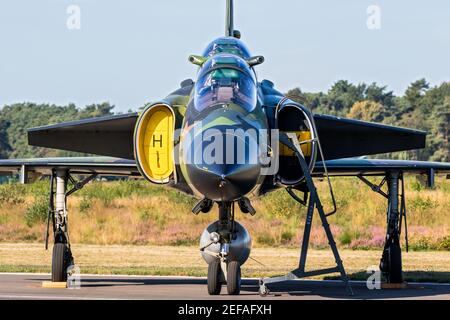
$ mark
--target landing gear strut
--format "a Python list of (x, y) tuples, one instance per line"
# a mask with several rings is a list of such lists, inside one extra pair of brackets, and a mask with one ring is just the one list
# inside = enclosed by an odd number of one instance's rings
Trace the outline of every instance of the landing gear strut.
[[(400, 172), (389, 172), (387, 176), (388, 188), (388, 201), (387, 224), (387, 230), (385, 244), (380, 264), (380, 269), (385, 276), (388, 283), (403, 283), (402, 266), (402, 261), (400, 241), (401, 215), (403, 216), (404, 212), (403, 200), (401, 208), (403, 209), (399, 210), (399, 178), (403, 182)], [(404, 198), (403, 193), (401, 198)]]
[[(403, 282), (402, 261), (400, 238), (403, 221), (405, 225), (405, 230), (406, 248), (408, 252), (407, 219), (403, 174), (398, 171), (391, 171), (386, 173), (385, 177), (379, 185), (375, 185), (362, 176), (358, 176), (361, 180), (371, 187), (372, 190), (380, 194), (387, 199), (388, 203), (387, 216), (387, 229), (384, 248), (380, 264), (380, 269), (388, 283), (398, 284)], [(383, 185), (387, 183), (388, 191), (386, 194), (382, 189)]]

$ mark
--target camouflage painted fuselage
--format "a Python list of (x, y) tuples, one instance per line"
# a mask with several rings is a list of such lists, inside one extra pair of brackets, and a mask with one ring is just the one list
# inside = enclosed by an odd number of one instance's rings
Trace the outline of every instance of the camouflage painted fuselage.
[[(178, 127), (181, 131), (177, 145), (178, 167), (177, 165), (178, 184), (186, 184), (194, 195), (216, 201), (233, 201), (249, 194), (257, 194), (265, 178), (261, 173), (261, 164), (254, 158), (260, 156), (261, 151), (268, 153), (266, 142), (262, 148), (259, 136), (262, 132), (267, 133), (270, 128), (267, 113), (263, 108), (265, 96), (254, 71), (246, 61), (251, 57), (245, 46), (239, 39), (231, 38), (218, 38), (206, 49), (203, 55), (205, 61), (199, 68), (197, 82), (185, 81), (181, 88), (166, 98), (178, 114)], [(228, 147), (233, 140), (236, 146)], [(205, 159), (205, 153), (213, 158)], [(248, 132), (257, 134), (257, 138)]]

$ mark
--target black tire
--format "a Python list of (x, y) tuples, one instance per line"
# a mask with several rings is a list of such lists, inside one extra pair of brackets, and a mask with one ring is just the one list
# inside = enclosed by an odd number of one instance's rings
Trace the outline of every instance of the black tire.
[(67, 268), (69, 264), (70, 254), (69, 248), (66, 244), (62, 243), (56, 243), (53, 248), (52, 261), (52, 282), (63, 282), (67, 281)]
[(219, 260), (215, 260), (215, 261), (209, 264), (208, 267), (208, 272), (207, 283), (208, 291), (209, 295), (219, 295), (221, 291), (222, 286), (221, 279), (221, 274), (222, 272)]
[(399, 244), (392, 243), (388, 250), (389, 252), (389, 267), (388, 282), (391, 283), (403, 283), (402, 266), (401, 248)]
[(240, 293), (241, 283), (241, 270), (240, 263), (236, 261), (232, 261), (228, 263), (227, 270), (227, 290), (229, 295), (237, 295)]

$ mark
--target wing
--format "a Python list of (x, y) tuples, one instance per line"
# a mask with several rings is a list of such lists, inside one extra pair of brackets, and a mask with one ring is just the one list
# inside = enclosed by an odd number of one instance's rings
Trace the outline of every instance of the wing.
[(28, 141), (30, 145), (42, 147), (87, 153), (127, 159), (134, 159), (133, 140), (134, 129), (138, 116), (137, 112), (123, 115), (103, 117), (76, 121), (34, 128), (28, 130)]
[[(46, 158), (22, 159), (0, 160), (0, 173), (5, 175), (12, 174), (20, 174), (24, 176), (36, 174), (39, 175), (49, 175), (53, 169), (67, 169), (74, 174), (88, 174), (97, 173), (98, 175), (109, 176), (141, 176), (134, 160), (121, 159), (106, 157), (70, 157), (68, 158)], [(25, 177), (21, 179), (26, 179)]]
[[(124, 159), (108, 157), (61, 157), (59, 158), (46, 158), (24, 159), (12, 159), (0, 160), (0, 174), (7, 175), (14, 175), (19, 174), (21, 183), (27, 183), (41, 176), (50, 176), (53, 169), (67, 169), (73, 175), (85, 175), (96, 174), (99, 176), (115, 176), (142, 177), (137, 167), (135, 160)], [(186, 183), (180, 181), (177, 183), (170, 183), (166, 186), (176, 189), (189, 195), (193, 195), (192, 191)]]
[[(133, 113), (129, 114), (89, 119), (29, 129), (28, 135), (29, 145), (72, 151), (129, 159), (134, 159), (133, 144), (133, 136), (138, 114)], [(356, 120), (347, 119), (325, 115), (313, 115), (326, 160), (352, 157), (424, 148), (425, 144), (426, 133), (421, 131)]]
[[(28, 130), (28, 141), (29, 145), (48, 148), (79, 152), (111, 157), (134, 160), (134, 151), (133, 140), (136, 123), (138, 118), (138, 113), (131, 113), (127, 114), (95, 118), (69, 122), (34, 128)], [(178, 121), (183, 118), (184, 112), (184, 108), (187, 104), (194, 84), (192, 80), (188, 79), (181, 83), (181, 87), (164, 99), (164, 103), (172, 106), (176, 114)]]
[(382, 124), (342, 118), (326, 115), (315, 114), (314, 118), (324, 154), (325, 160), (337, 159), (361, 156), (416, 149), (425, 148), (426, 132), (422, 131), (386, 125)]
[[(347, 176), (370, 175), (384, 175), (389, 171), (399, 171), (414, 174), (428, 174), (432, 173), (439, 174), (450, 174), (450, 163), (444, 162), (411, 161), (401, 160), (390, 160), (368, 159), (340, 159), (324, 161), (329, 174), (333, 176)], [(317, 161), (313, 175), (320, 176), (324, 174), (324, 163), (321, 161)]]

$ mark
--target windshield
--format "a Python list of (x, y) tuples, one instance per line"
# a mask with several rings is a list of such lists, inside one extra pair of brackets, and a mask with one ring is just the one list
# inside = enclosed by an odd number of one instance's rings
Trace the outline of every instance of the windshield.
[(214, 57), (207, 61), (200, 72), (198, 80), (196, 84), (195, 93), (195, 109), (200, 112), (211, 106), (221, 104), (233, 103), (238, 105), (250, 112), (255, 108), (257, 101), (257, 92), (255, 75), (244, 60), (234, 56), (227, 56), (223, 55)]
[(236, 55), (246, 59), (250, 58), (250, 53), (248, 49), (244, 43), (238, 39), (231, 37), (223, 37), (217, 39), (210, 43), (206, 49), (203, 54), (204, 57), (210, 57), (222, 53), (227, 53)]

